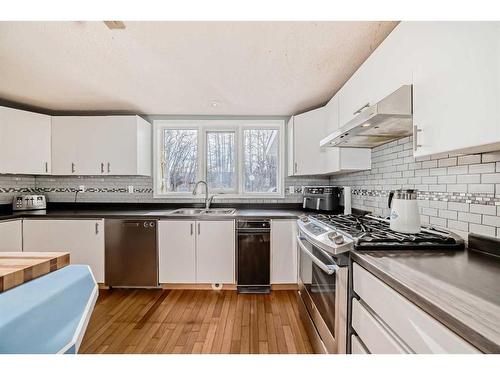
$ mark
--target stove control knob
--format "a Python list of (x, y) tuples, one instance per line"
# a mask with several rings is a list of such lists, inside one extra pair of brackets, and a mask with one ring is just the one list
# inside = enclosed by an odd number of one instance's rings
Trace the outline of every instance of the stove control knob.
[(340, 245), (344, 243), (344, 237), (342, 235), (339, 235), (335, 236), (333, 240), (336, 245)]
[(304, 216), (300, 218), (302, 222), (308, 222), (309, 220), (310, 219), (306, 216)]

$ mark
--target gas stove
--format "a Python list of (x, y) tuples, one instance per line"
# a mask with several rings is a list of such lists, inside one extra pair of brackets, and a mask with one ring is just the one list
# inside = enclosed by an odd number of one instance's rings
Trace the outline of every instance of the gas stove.
[(404, 234), (390, 230), (389, 220), (369, 215), (364, 216), (311, 214), (306, 216), (302, 216), (297, 222), (302, 235), (305, 235), (310, 242), (328, 252), (337, 254), (351, 250), (365, 251), (380, 250), (460, 250), (464, 249), (464, 242), (462, 238), (451, 232), (431, 227), (422, 227), (421, 233), (413, 234)]

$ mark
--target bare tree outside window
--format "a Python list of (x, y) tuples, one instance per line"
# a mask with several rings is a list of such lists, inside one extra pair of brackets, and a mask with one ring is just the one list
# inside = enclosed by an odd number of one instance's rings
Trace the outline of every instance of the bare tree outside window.
[(219, 190), (231, 192), (236, 192), (237, 188), (237, 178), (235, 162), (236, 161), (235, 138), (235, 131), (228, 132), (222, 131), (206, 132), (206, 175), (209, 188), (213, 190)]
[(245, 192), (261, 192), (266, 193), (277, 192), (278, 188), (278, 166), (279, 144), (279, 134), (277, 129), (245, 129), (243, 132), (244, 154), (244, 188)]
[(194, 129), (164, 129), (163, 145), (162, 176), (162, 191), (175, 192), (189, 192), (193, 189), (197, 176), (197, 137), (198, 131)]

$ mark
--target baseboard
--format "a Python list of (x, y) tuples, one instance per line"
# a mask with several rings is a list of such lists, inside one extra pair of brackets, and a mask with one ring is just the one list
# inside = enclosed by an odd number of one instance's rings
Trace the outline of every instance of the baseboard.
[(290, 283), (286, 284), (272, 284), (271, 286), (271, 290), (298, 290), (298, 284)]
[[(179, 290), (213, 290), (212, 284), (202, 283), (203, 284), (189, 283), (165, 283), (160, 285), (162, 289)], [(275, 284), (271, 285), (271, 290), (298, 290), (298, 284), (292, 283), (286, 284)], [(222, 284), (222, 290), (236, 290), (236, 284)]]
[(204, 283), (197, 284), (195, 283), (165, 283), (161, 285), (162, 289), (166, 289), (189, 290), (236, 290), (236, 284), (222, 284), (222, 289), (216, 289), (212, 288), (212, 284)]
[(98, 283), (98, 288), (101, 290), (108, 290), (110, 289), (109, 286), (108, 286), (103, 283)]

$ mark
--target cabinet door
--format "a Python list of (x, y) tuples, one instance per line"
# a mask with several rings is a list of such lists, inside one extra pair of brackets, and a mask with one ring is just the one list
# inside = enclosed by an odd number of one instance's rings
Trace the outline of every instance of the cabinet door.
[(500, 98), (500, 22), (420, 22), (413, 25), (418, 31), (419, 37), (415, 46), (419, 53), (419, 60), (414, 69), (413, 104), (414, 116), (413, 121), (420, 131), (416, 135), (416, 141), (420, 146), (413, 152), (417, 157), (465, 149), (500, 142), (499, 106)]
[(24, 220), (23, 225), (23, 233), (24, 251), (32, 251), (51, 252), (64, 251), (70, 253), (70, 264), (84, 264), (89, 265), (97, 282), (104, 282), (104, 220)]
[(159, 246), (159, 283), (196, 283), (196, 251), (195, 246), (196, 242), (195, 235), (195, 221), (174, 221), (167, 220), (159, 222), (158, 230)]
[(137, 124), (135, 116), (106, 116), (102, 127), (99, 132), (103, 158), (102, 162), (105, 163), (105, 170), (104, 174), (113, 175), (132, 175), (137, 174)]
[(325, 123), (325, 111), (323, 107), (298, 115), (294, 116), (294, 154), (296, 166), (296, 175), (308, 175), (321, 174), (324, 172), (323, 153), (319, 146), (320, 140), (324, 137)]
[(342, 88), (339, 92), (340, 100), (340, 107), (339, 114), (340, 126), (344, 125), (356, 116), (358, 111), (365, 107), (373, 105), (403, 85), (411, 84), (412, 80), (411, 68), (415, 51), (413, 45), (414, 30), (405, 23), (400, 23), (388, 36), (367, 59)]
[(104, 163), (104, 151), (105, 147), (101, 134), (104, 123), (103, 118), (88, 116), (62, 116), (53, 118), (52, 152), (53, 174), (60, 175), (100, 175), (104, 174), (105, 168)]
[(294, 149), (295, 142), (294, 139), (294, 115), (289, 120), (286, 125), (287, 139), (287, 159), (288, 163), (287, 164), (288, 176), (294, 176), (296, 172), (295, 168), (296, 168)]
[(51, 171), (51, 116), (3, 107), (0, 107), (0, 173), (29, 174), (49, 174)]
[(196, 242), (196, 277), (198, 283), (226, 283), (231, 284), (235, 282), (235, 236), (234, 221), (196, 221), (196, 228), (197, 237)]
[(13, 220), (11, 221), (0, 222), (0, 252), (22, 252), (22, 220)]
[(297, 283), (297, 260), (296, 231), (296, 220), (272, 220), (271, 235), (271, 284), (280, 284)]

